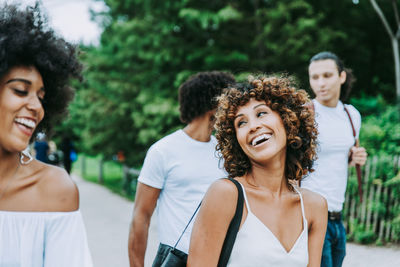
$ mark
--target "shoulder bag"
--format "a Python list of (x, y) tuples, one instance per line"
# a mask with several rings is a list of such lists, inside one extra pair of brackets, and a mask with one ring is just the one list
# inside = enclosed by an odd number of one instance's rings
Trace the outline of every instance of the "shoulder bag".
[[(229, 260), (231, 253), (240, 225), (242, 217), (244, 201), (243, 191), (241, 185), (235, 180), (231, 178), (227, 178), (234, 183), (237, 188), (238, 192), (238, 199), (235, 214), (229, 226), (223, 245), (218, 263), (218, 267), (225, 267)], [(190, 224), (198, 210), (201, 204), (200, 203), (189, 221), (186, 226), (172, 250), (170, 250), (161, 267), (185, 267), (187, 263), (187, 255), (183, 256), (176, 253), (178, 250), (176, 247), (185, 232), (187, 228)], [(186, 254), (180, 251), (179, 254)]]

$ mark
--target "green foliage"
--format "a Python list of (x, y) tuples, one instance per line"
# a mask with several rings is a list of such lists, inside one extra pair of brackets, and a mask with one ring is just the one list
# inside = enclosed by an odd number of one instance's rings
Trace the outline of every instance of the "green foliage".
[[(118, 194), (129, 199), (130, 200), (134, 200), (135, 191), (136, 187), (132, 188), (134, 191), (129, 194), (122, 190), (124, 181), (123, 180), (123, 173), (121, 164), (117, 162), (113, 161), (105, 161), (103, 167), (104, 183), (102, 184), (113, 192)], [(84, 157), (85, 163), (85, 172), (83, 176), (84, 179), (91, 182), (98, 183), (99, 168), (100, 160), (100, 156), (93, 157), (81, 154), (79, 156), (80, 160), (79, 160), (73, 165), (73, 169), (72, 171), (78, 175), (82, 175), (82, 161)]]
[(354, 97), (350, 99), (350, 103), (356, 107), (358, 111), (362, 114), (363, 118), (364, 116), (375, 115), (380, 114), (385, 111), (388, 104), (386, 100), (384, 99), (382, 95), (374, 96), (367, 96), (367, 95), (363, 93), (361, 97), (354, 98)]
[[(165, 135), (183, 126), (179, 120), (177, 89), (189, 76), (199, 71), (224, 70), (233, 72), (239, 81), (245, 81), (249, 74), (286, 72), (294, 74), (303, 88), (309, 88), (307, 66), (311, 56), (323, 50), (331, 50), (344, 59), (346, 66), (353, 68), (358, 80), (354, 87), (351, 101), (364, 116), (360, 139), (371, 157), (377, 155), (381, 159), (376, 174), (369, 182), (389, 186), (400, 196), (399, 175), (391, 167), (389, 155), (400, 154), (400, 128), (398, 114), (393, 106), (395, 95), (391, 52), (389, 39), (368, 1), (361, 1), (357, 6), (350, 1), (313, 0), (231, 0), (210, 1), (200, 0), (104, 0), (109, 10), (96, 16), (104, 28), (99, 46), (93, 47), (82, 47), (82, 59), (86, 66), (84, 84), (73, 84), (78, 90), (74, 101), (70, 107), (70, 117), (57, 129), (59, 133), (75, 136), (79, 151), (109, 159), (121, 150), (126, 157), (126, 164), (131, 167), (139, 167), (149, 146)], [(356, 230), (351, 239), (370, 243), (375, 237), (355, 221), (351, 222)], [(124, 186), (121, 177), (110, 179), (110, 174), (106, 174), (105, 184), (113, 188)], [(357, 183), (354, 173), (350, 176), (348, 190), (352, 196), (357, 196)], [(383, 217), (387, 212), (384, 203), (367, 203)], [(392, 213), (396, 233), (400, 237), (400, 218)], [(382, 8), (386, 11), (392, 7), (387, 3), (382, 3)], [(88, 178), (96, 179), (97, 172)]]
[[(84, 84), (73, 84), (79, 89), (71, 109), (71, 117), (57, 130), (81, 139), (78, 149), (90, 154), (101, 154), (108, 158), (119, 151), (123, 151), (130, 166), (140, 166), (148, 146), (165, 135), (180, 127), (176, 88), (191, 74), (205, 70), (225, 70), (233, 72), (240, 80), (245, 80), (249, 73), (272, 72), (286, 72), (296, 75), (302, 87), (308, 88), (307, 71), (308, 60), (314, 54), (322, 50), (332, 50), (345, 59), (346, 65), (354, 68), (358, 81), (353, 93), (358, 96), (368, 96), (366, 102), (359, 103), (369, 114), (360, 109), (363, 116), (375, 114), (385, 99), (390, 102), (394, 97), (393, 76), (386, 63), (391, 60), (390, 45), (377, 17), (367, 1), (355, 5), (348, 1), (341, 1), (334, 4), (327, 0), (261, 0), (243, 1), (167, 0), (163, 1), (151, 0), (104, 0), (110, 10), (98, 14), (95, 18), (104, 28), (99, 47), (83, 47), (82, 59), (86, 65)], [(377, 151), (379, 140), (387, 140), (385, 130), (371, 118), (367, 123), (364, 139), (371, 140), (370, 147)], [(390, 151), (396, 151), (395, 147), (387, 145)], [(374, 98), (379, 91), (384, 97)], [(391, 8), (381, 4), (385, 11)]]
[(361, 227), (362, 228), (357, 229), (356, 233), (355, 231), (354, 239), (357, 243), (368, 244), (372, 244), (375, 240), (375, 234), (374, 232), (370, 230), (366, 230)]
[(382, 108), (379, 113), (367, 116), (363, 118), (363, 122), (360, 137), (361, 144), (365, 147), (370, 155), (376, 155), (380, 154), (391, 155), (396, 155), (400, 154), (400, 121), (399, 114), (397, 110), (394, 106), (386, 106), (386, 108)]
[(96, 21), (103, 21), (104, 28), (99, 47), (83, 47), (84, 53), (81, 59), (86, 63), (85, 83), (79, 86), (75, 101), (71, 107), (71, 119), (65, 123), (63, 127), (81, 138), (80, 150), (93, 155), (102, 154), (106, 159), (123, 150), (129, 166), (140, 166), (148, 147), (158, 139), (180, 127), (177, 97), (177, 89), (181, 83), (191, 75), (199, 71), (212, 70), (224, 70), (233, 72), (241, 81), (251, 72), (278, 72), (301, 73), (305, 71), (306, 62), (316, 49), (321, 50), (334, 40), (343, 38), (343, 31), (321, 25), (324, 15), (316, 12), (312, 5), (306, 0), (288, 1), (206, 1), (180, 0), (176, 1), (134, 0), (125, 1), (113, 0), (106, 0), (109, 11), (98, 15)]
[[(323, 18), (321, 24), (331, 29), (340, 29), (344, 38), (335, 38), (323, 49), (335, 52), (343, 59), (346, 66), (352, 68), (357, 79), (352, 95), (360, 97), (364, 94), (370, 96), (376, 96), (380, 94), (390, 103), (394, 104), (396, 98), (394, 72), (394, 63), (390, 40), (380, 20), (371, 5), (370, 1), (360, 1), (356, 6), (351, 0), (343, 1), (319, 0), (307, 0), (317, 14), (323, 14)], [(391, 1), (379, 1), (379, 4), (385, 14), (393, 15), (393, 9)], [(389, 23), (394, 22), (394, 16), (388, 16)], [(305, 84), (307, 84), (306, 76), (303, 76)], [(329, 36), (330, 31), (323, 33)], [(317, 47), (315, 53), (319, 52)]]
[(394, 232), (393, 241), (396, 242), (400, 241), (400, 209), (398, 206), (397, 215), (397, 216), (393, 219), (391, 223), (391, 227), (393, 228)]
[[(400, 153), (400, 136), (399, 113), (395, 107), (387, 104), (385, 100), (380, 96), (376, 98), (365, 96), (361, 98), (354, 98), (350, 101), (364, 114), (362, 127), (360, 135), (360, 144), (366, 148), (369, 155), (369, 162), (363, 167), (364, 171), (364, 175), (368, 175), (368, 181), (367, 181), (369, 189), (372, 185), (382, 185), (382, 191), (379, 199), (369, 199), (365, 190), (368, 186), (364, 184), (364, 200), (368, 209), (374, 214), (377, 213), (378, 218), (385, 218), (384, 222), (379, 219), (379, 224), (384, 223), (385, 230), (387, 223), (391, 225), (393, 234), (388, 241), (383, 237), (379, 239), (377, 234), (370, 229), (365, 229), (365, 224), (361, 224), (356, 219), (349, 223), (353, 232), (349, 235), (349, 239), (358, 242), (368, 244), (374, 242), (379, 245), (389, 242), (398, 242), (400, 234), (400, 205), (394, 206), (395, 201), (394, 198), (400, 197), (400, 170), (396, 166), (397, 158)], [(351, 199), (358, 199), (357, 180), (354, 169), (351, 167), (347, 190)], [(389, 199), (389, 195), (383, 192), (389, 192), (392, 199)]]
[[(348, 200), (356, 201), (356, 207), (357, 219), (345, 218), (349, 225), (350, 232), (348, 238), (353, 241), (370, 244), (375, 241), (378, 244), (384, 244), (388, 242), (398, 242), (400, 234), (400, 205), (394, 203), (399, 203), (400, 190), (399, 167), (395, 165), (398, 160), (398, 156), (388, 155), (381, 152), (376, 155), (370, 155), (366, 165), (363, 167), (364, 175), (367, 175), (368, 179), (364, 181), (363, 185), (364, 191), (364, 203), (359, 203), (357, 178), (355, 173), (354, 168), (350, 168), (350, 173), (347, 188), (347, 192), (349, 196)], [(374, 215), (370, 219), (369, 223), (372, 225), (375, 216), (379, 217), (377, 231), (382, 227), (387, 231), (386, 225), (391, 225), (392, 235), (389, 240), (385, 240), (386, 233), (378, 240), (378, 232), (374, 232), (371, 227), (366, 230), (366, 221), (360, 222), (362, 211), (365, 205), (367, 211)], [(380, 185), (380, 198), (377, 194), (377, 185)], [(373, 191), (372, 197), (370, 199), (371, 187)], [(347, 214), (346, 209), (343, 214)]]
[(369, 244), (373, 243), (376, 239), (376, 236), (374, 232), (370, 230), (366, 230), (364, 225), (360, 223), (356, 218), (348, 222), (351, 226), (349, 227), (354, 231), (346, 235), (347, 239), (347, 240), (352, 241), (363, 244)]

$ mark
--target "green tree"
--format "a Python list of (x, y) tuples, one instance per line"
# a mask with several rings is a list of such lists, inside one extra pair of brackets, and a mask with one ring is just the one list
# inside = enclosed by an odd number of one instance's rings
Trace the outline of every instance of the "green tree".
[(81, 136), (84, 149), (88, 152), (109, 157), (119, 151), (124, 151), (129, 165), (140, 166), (148, 146), (166, 134), (180, 127), (177, 99), (177, 88), (190, 75), (198, 71), (213, 70), (224, 70), (233, 72), (239, 79), (245, 78), (248, 73), (261, 72), (287, 72), (300, 74), (300, 81), (306, 77), (307, 60), (314, 53), (345, 37), (342, 31), (323, 24), (326, 15), (317, 11), (307, 0), (265, 0), (235, 1), (173, 0), (158, 1), (152, 0), (104, 0), (110, 10), (96, 16), (105, 25), (99, 46), (84, 48), (85, 52), (83, 59), (87, 66), (85, 76), (87, 81), (81, 85), (71, 109), (71, 118), (74, 122), (74, 131)]

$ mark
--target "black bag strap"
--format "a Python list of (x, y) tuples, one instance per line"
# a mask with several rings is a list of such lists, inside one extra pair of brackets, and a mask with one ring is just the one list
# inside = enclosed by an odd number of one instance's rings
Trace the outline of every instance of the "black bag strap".
[(174, 250), (181, 239), (185, 232), (188, 227), (195, 216), (201, 205), (202, 201), (198, 204), (198, 205), (192, 216), (187, 224), (184, 229), (174, 246), (173, 248)]
[[(238, 197), (236, 209), (235, 214), (229, 226), (223, 245), (218, 263), (218, 267), (225, 267), (228, 262), (236, 239), (237, 233), (239, 229), (243, 213), (244, 197), (242, 188), (239, 182), (231, 178), (226, 178), (234, 183), (237, 188), (238, 192)], [(184, 234), (200, 207), (202, 202), (200, 202), (193, 214), (177, 241), (172, 250), (174, 250)]]
[(244, 200), (243, 190), (239, 182), (231, 178), (227, 178), (234, 183), (237, 188), (238, 192), (238, 197), (235, 215), (234, 216), (229, 226), (223, 245), (220, 256), (219, 261), (217, 267), (225, 267), (229, 260), (236, 238), (240, 225), (242, 217), (243, 210)]

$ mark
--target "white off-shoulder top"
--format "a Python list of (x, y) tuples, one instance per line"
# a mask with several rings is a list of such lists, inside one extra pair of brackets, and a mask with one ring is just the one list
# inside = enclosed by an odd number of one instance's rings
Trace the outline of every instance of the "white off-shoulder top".
[(0, 211), (0, 267), (89, 267), (93, 266), (90, 253), (88, 246), (86, 232), (81, 214), (79, 210), (70, 212), (30, 212), (8, 211)]

